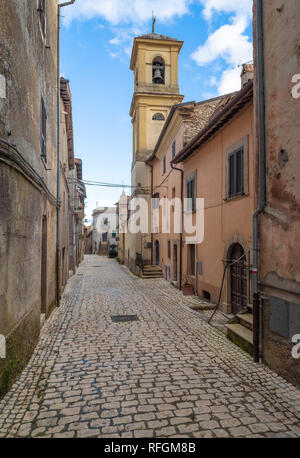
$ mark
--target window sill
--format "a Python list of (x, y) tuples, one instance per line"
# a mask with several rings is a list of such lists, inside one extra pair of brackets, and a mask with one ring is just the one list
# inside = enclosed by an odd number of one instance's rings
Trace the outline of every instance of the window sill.
[(249, 196), (249, 193), (241, 193), (243, 194), (238, 194), (230, 197), (226, 197), (224, 200), (224, 202), (229, 202), (233, 200), (236, 200)]

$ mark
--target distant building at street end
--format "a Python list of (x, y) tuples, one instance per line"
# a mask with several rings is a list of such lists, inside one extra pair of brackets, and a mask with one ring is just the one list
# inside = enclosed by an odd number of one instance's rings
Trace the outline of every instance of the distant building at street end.
[(117, 229), (117, 212), (115, 207), (97, 207), (93, 212), (93, 233), (92, 240), (93, 252), (94, 254), (105, 255), (114, 257), (117, 256), (118, 247), (118, 243), (117, 238), (118, 238)]

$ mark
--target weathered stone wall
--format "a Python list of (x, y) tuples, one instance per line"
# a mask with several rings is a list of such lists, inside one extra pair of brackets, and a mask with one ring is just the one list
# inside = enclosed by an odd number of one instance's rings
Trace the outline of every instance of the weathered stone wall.
[[(6, 98), (0, 98), (0, 138), (15, 146), (22, 157), (21, 161), (32, 176), (16, 167), (15, 160), (18, 155), (14, 150), (9, 148), (14, 153), (9, 161), (4, 162), (4, 152), (9, 149), (4, 143), (0, 145), (0, 257), (0, 333), (7, 337), (7, 358), (0, 361), (0, 395), (8, 388), (14, 377), (24, 364), (30, 355), (38, 338), (40, 326), (42, 278), (42, 219), (46, 217), (48, 234), (44, 250), (47, 267), (43, 285), (47, 312), (55, 302), (56, 272), (56, 208), (55, 204), (56, 186), (56, 169), (57, 113), (56, 101), (57, 87), (57, 1), (47, 1), (46, 37), (41, 32), (36, 0), (8, 0), (0, 3), (0, 75), (4, 76), (6, 85)], [(47, 165), (41, 160), (41, 95), (44, 99), (47, 111)]]
[[(262, 295), (270, 298), (263, 301), (263, 354), (265, 362), (293, 382), (300, 383), (300, 360), (293, 359), (291, 354), (292, 346), (291, 338), (293, 333), (300, 334), (300, 237), (300, 175), (299, 158), (300, 142), (299, 138), (300, 126), (300, 99), (293, 98), (292, 93), (293, 84), (292, 79), (293, 75), (300, 74), (300, 12), (298, 0), (283, 2), (279, 0), (263, 0), (264, 16), (265, 101), (266, 109), (266, 145), (267, 163), (266, 178), (267, 206), (259, 221), (260, 231), (260, 278)], [(254, 7), (256, 12), (256, 1)]]

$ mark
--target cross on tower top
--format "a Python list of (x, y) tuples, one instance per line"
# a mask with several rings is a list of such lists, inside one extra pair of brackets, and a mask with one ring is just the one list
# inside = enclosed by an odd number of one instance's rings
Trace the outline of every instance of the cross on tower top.
[(152, 14), (152, 33), (155, 33), (155, 25), (156, 19), (153, 15), (153, 11)]

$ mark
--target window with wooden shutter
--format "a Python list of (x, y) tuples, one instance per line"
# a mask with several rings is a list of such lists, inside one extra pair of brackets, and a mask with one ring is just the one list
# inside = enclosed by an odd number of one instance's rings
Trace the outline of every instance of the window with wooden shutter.
[(46, 143), (47, 137), (46, 139), (47, 123), (47, 115), (45, 102), (43, 97), (41, 97), (41, 156), (45, 163), (47, 162), (47, 152)]
[(163, 161), (163, 174), (167, 173), (166, 172), (166, 156), (164, 156)]
[(153, 196), (152, 201), (152, 209), (158, 209), (159, 207), (159, 193), (155, 193)]
[(176, 142), (174, 141), (172, 145), (172, 159), (174, 159), (176, 154)]
[(243, 148), (240, 148), (229, 155), (228, 160), (228, 176), (229, 180), (228, 193), (228, 197), (230, 198), (244, 194), (243, 174), (244, 176), (243, 165)]
[(196, 211), (196, 178), (194, 174), (193, 176), (187, 179), (186, 184), (186, 198), (188, 199), (187, 204), (187, 210), (190, 211)]

